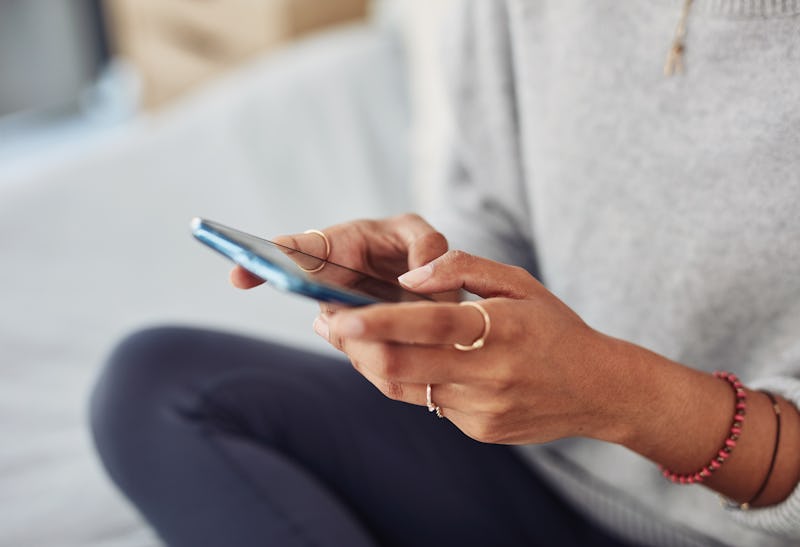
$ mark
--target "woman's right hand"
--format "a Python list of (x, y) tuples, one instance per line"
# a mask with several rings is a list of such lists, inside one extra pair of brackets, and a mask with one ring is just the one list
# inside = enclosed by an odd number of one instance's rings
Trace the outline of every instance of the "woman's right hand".
[[(426, 264), (444, 254), (448, 249), (447, 239), (417, 214), (405, 214), (380, 220), (357, 220), (336, 225), (323, 230), (330, 243), (328, 260), (381, 279), (394, 282), (398, 276), (410, 270)], [(312, 233), (274, 237), (275, 242), (318, 257), (325, 257), (325, 241), (318, 235)], [(237, 265), (230, 273), (231, 283), (238, 288), (247, 289), (260, 285), (264, 281)], [(330, 307), (324, 306), (322, 311), (333, 311)]]

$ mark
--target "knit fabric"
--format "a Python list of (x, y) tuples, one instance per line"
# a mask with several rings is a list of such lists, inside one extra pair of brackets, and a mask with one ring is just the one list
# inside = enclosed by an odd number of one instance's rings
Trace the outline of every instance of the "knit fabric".
[[(624, 2), (617, 0), (464, 0), (454, 18), (447, 62), (457, 139), (453, 147), (452, 168), (432, 220), (456, 248), (527, 267), (595, 329), (638, 344), (700, 370), (730, 370), (752, 386), (766, 386), (800, 406), (800, 62), (800, 2), (789, 0), (695, 0), (689, 16), (683, 74), (665, 78), (662, 71), (684, 0)], [(545, 446), (523, 447), (522, 452), (575, 506), (631, 542), (654, 545), (787, 545), (800, 543), (800, 488), (778, 506), (744, 512), (722, 509), (715, 494), (703, 487), (672, 485), (662, 478), (654, 464), (621, 447), (586, 439), (568, 439)]]

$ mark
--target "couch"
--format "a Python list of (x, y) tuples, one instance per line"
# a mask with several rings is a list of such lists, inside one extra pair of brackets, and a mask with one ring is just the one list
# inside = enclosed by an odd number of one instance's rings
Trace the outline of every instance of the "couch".
[(155, 324), (190, 324), (230, 330), (329, 351), (310, 331), (316, 305), (265, 287), (249, 292), (235, 291), (226, 281), (229, 264), (191, 239), (187, 224), (197, 214), (266, 236), (328, 225), (353, 217), (379, 217), (412, 208), (408, 188), (408, 105), (402, 50), (396, 28), (375, 22), (333, 30), (255, 61), (157, 116), (144, 116), (112, 129), (100, 130), (64, 154), (45, 148), (32, 157), (0, 169), (0, 490), (0, 546), (158, 546), (158, 541), (105, 477), (94, 454), (87, 426), (86, 404), (95, 376), (116, 340), (132, 330)]

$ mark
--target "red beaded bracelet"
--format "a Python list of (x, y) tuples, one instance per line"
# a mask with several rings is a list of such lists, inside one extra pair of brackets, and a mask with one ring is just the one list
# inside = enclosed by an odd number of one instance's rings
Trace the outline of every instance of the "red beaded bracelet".
[(746, 393), (743, 385), (735, 374), (727, 372), (715, 371), (713, 376), (727, 381), (734, 390), (735, 398), (735, 406), (733, 420), (727, 436), (722, 446), (712, 460), (696, 472), (685, 474), (678, 474), (662, 466), (660, 468), (664, 477), (675, 483), (686, 484), (702, 483), (726, 461), (735, 446), (740, 435), (746, 412)]

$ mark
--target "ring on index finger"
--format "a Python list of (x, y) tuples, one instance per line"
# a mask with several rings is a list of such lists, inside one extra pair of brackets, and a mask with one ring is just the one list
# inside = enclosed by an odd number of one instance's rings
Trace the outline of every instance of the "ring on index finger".
[(491, 319), (488, 313), (483, 306), (476, 302), (472, 301), (460, 302), (460, 305), (473, 307), (480, 312), (484, 322), (483, 330), (479, 337), (470, 345), (464, 345), (456, 343), (454, 345), (455, 349), (462, 351), (471, 351), (479, 349), (483, 347), (491, 329)]
[(306, 268), (298, 265), (299, 268), (308, 273), (313, 273), (321, 271), (327, 264), (327, 260), (330, 256), (331, 246), (330, 242), (327, 236), (322, 231), (314, 229), (309, 229), (304, 232), (304, 234), (313, 234), (318, 236), (322, 238), (324, 242), (325, 248), (324, 258), (321, 259), (322, 261), (320, 265), (315, 268)]

